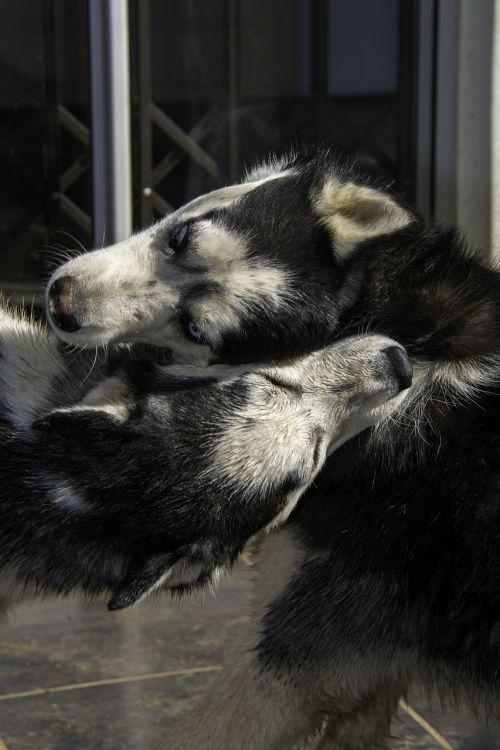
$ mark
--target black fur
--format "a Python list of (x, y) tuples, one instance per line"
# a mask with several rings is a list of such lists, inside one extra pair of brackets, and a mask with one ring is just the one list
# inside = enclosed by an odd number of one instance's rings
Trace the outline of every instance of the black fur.
[[(347, 713), (356, 711), (355, 702), (387, 689), (391, 700), (413, 680), (440, 687), (448, 695), (465, 695), (472, 704), (497, 708), (500, 691), (500, 276), (456, 232), (433, 226), (425, 228), (423, 220), (395, 196), (391, 196), (413, 219), (405, 228), (360, 242), (348, 257), (336, 256), (336, 239), (313, 211), (314, 197), (330, 176), (343, 183), (367, 184), (363, 177), (337, 163), (325, 152), (309, 158), (299, 156), (282, 165), (295, 173), (260, 186), (233, 204), (213, 212), (211, 216), (245, 241), (252, 263), (286, 267), (293, 280), (288, 303), (277, 309), (264, 301), (245, 312), (244, 326), (226, 334), (214, 353), (223, 361), (278, 359), (319, 348), (335, 338), (366, 331), (388, 334), (406, 347), (422, 380), (398, 418), (345, 444), (301, 502), (288, 526), (306, 554), (291, 583), (268, 608), (258, 651), (261, 669), (288, 675), (295, 669), (297, 682), (320, 664), (343, 665), (338, 689), (351, 699)], [(367, 691), (359, 696), (364, 679)]]
[[(156, 582), (150, 576), (159, 572), (157, 557), (161, 557), (163, 569), (183, 558), (201, 564), (200, 581), (204, 584), (216, 567), (230, 567), (248, 539), (280, 511), (286, 487), (271, 487), (265, 496), (238, 485), (231, 488), (223, 486), (210, 464), (211, 449), (233, 408), (238, 409), (247, 399), (244, 384), (214, 385), (208, 378), (202, 391), (197, 379), (193, 387), (174, 378), (171, 391), (164, 377), (160, 389), (140, 392), (132, 417), (122, 425), (103, 411), (56, 411), (37, 421), (32, 432), (17, 431), (6, 423), (1, 425), (2, 457), (1, 467), (3, 522), (0, 531), (0, 569), (14, 570), (17, 581), (65, 595), (76, 587), (92, 595), (106, 590), (127, 591), (127, 598), (120, 598), (121, 606), (131, 603)], [(73, 511), (63, 504), (59, 507), (49, 493), (69, 484), (83, 499), (83, 507)], [(226, 414), (224, 404), (232, 404)]]
[[(322, 466), (330, 444), (377, 420), (373, 413), (410, 384), (401, 382), (399, 362), (389, 355), (395, 342), (386, 338), (355, 338), (331, 347), (315, 359), (308, 391), (291, 392), (283, 379), (308, 368), (307, 361), (289, 367), (271, 369), (271, 383), (260, 368), (167, 368), (138, 360), (138, 353), (123, 349), (107, 358), (83, 352), (68, 361), (52, 333), (0, 305), (0, 336), (5, 356), (0, 373), (1, 512), (4, 520), (0, 526), (0, 604), (15, 601), (24, 585), (28, 595), (39, 589), (65, 595), (77, 588), (90, 595), (110, 590), (112, 610), (127, 606), (160, 587), (180, 592), (215, 582), (220, 572), (229, 569), (249, 538), (271, 522), (286, 508), (288, 513)], [(351, 389), (340, 392), (336, 388), (348, 370)], [(298, 438), (289, 435), (289, 419), (296, 420)], [(279, 451), (280, 469), (274, 469), (271, 458)], [(265, 460), (254, 452), (258, 441)], [(323, 406), (330, 408), (330, 417), (323, 416)], [(403, 349), (399, 358), (408, 365)]]
[(355, 668), (363, 671), (366, 658), (384, 662), (384, 679), (407, 684), (414, 679), (447, 692), (465, 694), (472, 703), (495, 707), (500, 691), (500, 390), (500, 359), (493, 367), (489, 361), (500, 353), (500, 275), (472, 253), (458, 233), (432, 228), (416, 237), (384, 248), (371, 247), (357, 253), (347, 272), (361, 272), (363, 281), (358, 303), (343, 316), (342, 335), (360, 330), (388, 334), (405, 346), (415, 362), (441, 365), (471, 360), (487, 376), (485, 385), (472, 382), (470, 398), (446, 382), (431, 379), (421, 400), (395, 423), (354, 439), (337, 453), (298, 508), (290, 524), (311, 559), (303, 564), (294, 581), (266, 614), (260, 656), (264, 664), (280, 668), (336, 660), (348, 653)]

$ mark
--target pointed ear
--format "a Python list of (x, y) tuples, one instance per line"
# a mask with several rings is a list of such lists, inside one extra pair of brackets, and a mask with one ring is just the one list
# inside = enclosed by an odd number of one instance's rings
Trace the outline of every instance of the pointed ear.
[(172, 566), (176, 559), (174, 555), (159, 555), (149, 559), (137, 559), (132, 562), (124, 579), (116, 588), (107, 608), (112, 611), (126, 608), (140, 601), (161, 587), (168, 579), (172, 570)]
[(108, 377), (89, 391), (81, 401), (71, 405), (55, 409), (34, 423), (36, 427), (47, 423), (51, 420), (58, 420), (63, 421), (64, 417), (76, 419), (80, 416), (90, 418), (94, 415), (101, 414), (104, 419), (106, 417), (116, 425), (127, 421), (134, 406), (133, 392), (129, 384), (118, 377)]
[(113, 610), (126, 608), (142, 600), (156, 591), (163, 589), (173, 591), (179, 595), (188, 593), (199, 587), (205, 587), (216, 582), (223, 571), (229, 570), (240, 552), (243, 545), (226, 546), (217, 541), (199, 540), (177, 548), (171, 552), (151, 556), (143, 555), (134, 557), (124, 578), (115, 589), (112, 598), (108, 604), (108, 609)]
[(131, 388), (118, 377), (111, 377), (96, 386), (78, 403), (70, 406), (55, 409), (34, 422), (33, 429), (46, 435), (49, 440), (51, 436), (65, 437), (70, 443), (90, 450), (96, 439), (100, 436), (115, 434), (122, 424), (127, 420), (134, 405)]
[(80, 402), (70, 409), (92, 410), (105, 412), (111, 417), (118, 422), (123, 422), (127, 421), (134, 406), (135, 401), (131, 386), (121, 378), (117, 376), (107, 378), (90, 390)]
[(419, 228), (422, 220), (409, 208), (399, 204), (394, 197), (380, 190), (350, 182), (342, 183), (331, 177), (319, 191), (313, 202), (315, 212), (332, 236), (336, 256), (341, 260), (346, 260), (357, 247), (365, 241), (397, 233), (410, 228)]

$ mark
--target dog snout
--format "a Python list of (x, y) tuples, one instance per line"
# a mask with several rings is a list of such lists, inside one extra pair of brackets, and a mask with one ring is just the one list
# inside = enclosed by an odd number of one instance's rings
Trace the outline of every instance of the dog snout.
[(66, 332), (74, 332), (79, 330), (80, 326), (74, 312), (73, 305), (73, 301), (75, 284), (74, 279), (70, 276), (64, 276), (55, 280), (51, 285), (48, 292), (49, 306), (49, 311), (52, 321), (56, 327)]
[(412, 366), (405, 351), (402, 347), (395, 345), (385, 348), (383, 351), (388, 361), (391, 373), (398, 385), (400, 391), (408, 389), (412, 382)]

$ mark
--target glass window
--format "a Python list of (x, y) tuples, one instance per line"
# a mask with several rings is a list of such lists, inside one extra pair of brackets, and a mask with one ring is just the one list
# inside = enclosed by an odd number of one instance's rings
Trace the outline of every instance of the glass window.
[(411, 74), (411, 66), (402, 67), (400, 57), (411, 54), (410, 45), (401, 46), (402, 21), (399, 0), (374, 3), (369, 0), (258, 0), (227, 0), (215, 3), (208, 0), (134, 1), (133, 20), (135, 58), (134, 101), (136, 200), (136, 223), (140, 225), (204, 191), (239, 178), (245, 168), (274, 151), (321, 142), (355, 156), (362, 165), (404, 188), (410, 180), (402, 180), (403, 150), (411, 144), (400, 135), (406, 109), (410, 106), (407, 81), (402, 76)]
[(0, 242), (1, 251), (0, 286), (8, 291), (28, 298), (40, 288), (40, 282), (47, 274), (61, 247), (74, 248), (90, 242), (92, 230), (91, 217), (91, 198), (87, 16), (86, 1), (75, 0), (70, 3), (60, 0), (17, 0), (13, 3), (2, 3), (0, 29)]
[[(375, 3), (367, 0), (170, 0), (129, 0), (134, 225), (140, 227), (201, 192), (238, 179), (246, 168), (273, 152), (320, 142), (354, 156), (365, 169), (381, 174), (412, 199), (415, 194), (415, 136), (418, 43), (415, 4), (396, 0)], [(89, 0), (18, 0), (1, 4), (0, 15), (0, 288), (26, 296), (42, 288), (40, 284), (63, 249), (96, 246), (104, 240), (92, 223), (92, 197), (103, 195), (103, 185), (92, 185), (90, 92), (104, 87), (103, 102), (110, 101), (105, 83), (118, 73), (109, 70), (92, 85), (89, 69)], [(109, 144), (110, 132), (95, 132), (95, 144)], [(103, 12), (103, 29), (107, 22), (104, 4), (92, 6)]]

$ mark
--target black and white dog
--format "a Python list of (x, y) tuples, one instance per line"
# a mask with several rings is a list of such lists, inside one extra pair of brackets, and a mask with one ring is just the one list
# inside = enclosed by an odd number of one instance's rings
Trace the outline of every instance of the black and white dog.
[(123, 352), (110, 375), (110, 360), (83, 353), (68, 355), (50, 330), (0, 303), (0, 438), (1, 446), (0, 605), (3, 612), (20, 598), (38, 593), (112, 592), (111, 608), (125, 607), (158, 588), (183, 589), (214, 582), (221, 571), (230, 567), (250, 536), (261, 528), (281, 525), (323, 465), (329, 452), (394, 409), (412, 379), (404, 350), (384, 337), (354, 337), (280, 367), (183, 368), (142, 365)]
[(319, 747), (340, 750), (369, 750), (383, 746), (398, 699), (413, 682), (497, 711), (500, 692), (500, 275), (471, 251), (456, 232), (424, 226), (422, 219), (399, 199), (322, 154), (274, 161), (252, 172), (244, 182), (203, 196), (123, 243), (73, 259), (53, 274), (47, 297), (49, 314), (56, 333), (71, 343), (144, 342), (170, 347), (178, 361), (199, 363), (276, 360), (307, 353), (337, 338), (363, 331), (389, 335), (406, 347), (414, 364), (414, 383), (395, 415), (343, 446), (320, 474), (283, 529), (265, 543), (258, 564), (257, 613), (238, 661), (235, 657), (204, 705), (165, 742), (170, 750), (280, 749), (292, 747), (328, 722)]

